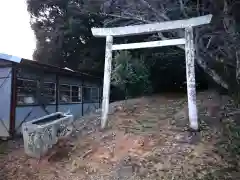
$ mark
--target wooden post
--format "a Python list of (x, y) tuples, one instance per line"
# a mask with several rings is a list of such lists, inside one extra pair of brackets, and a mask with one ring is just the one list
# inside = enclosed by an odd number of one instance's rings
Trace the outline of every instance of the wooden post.
[(55, 86), (56, 92), (55, 90), (56, 94), (55, 96), (56, 100), (56, 112), (60, 111), (59, 110), (59, 76), (60, 75), (56, 74), (56, 82)]
[(111, 73), (112, 55), (112, 51), (113, 37), (111, 36), (106, 36), (106, 42), (105, 59), (104, 76), (103, 92), (102, 111), (101, 127), (104, 128), (105, 128), (107, 122), (107, 118), (109, 110), (109, 105), (110, 87), (110, 81)]
[(16, 123), (16, 114), (17, 98), (17, 70), (18, 70), (15, 64), (14, 63), (12, 67), (11, 82), (11, 98), (10, 115), (10, 134), (12, 137), (15, 135), (16, 125), (15, 127)]
[(195, 57), (194, 58), (195, 51), (194, 51), (193, 32), (193, 28), (191, 27), (189, 27), (185, 29), (185, 34), (186, 42), (185, 46), (186, 64), (186, 70), (187, 88), (188, 102), (189, 120), (190, 124), (190, 128), (194, 130), (198, 130), (198, 118), (196, 102), (196, 96), (195, 77), (195, 67), (194, 63)]

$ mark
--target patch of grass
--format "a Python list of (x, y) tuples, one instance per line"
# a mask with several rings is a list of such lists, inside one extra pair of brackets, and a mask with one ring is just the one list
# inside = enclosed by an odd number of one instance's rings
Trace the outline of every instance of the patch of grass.
[(1, 142), (0, 140), (0, 154), (5, 154), (5, 153), (7, 149), (7, 147), (5, 142)]

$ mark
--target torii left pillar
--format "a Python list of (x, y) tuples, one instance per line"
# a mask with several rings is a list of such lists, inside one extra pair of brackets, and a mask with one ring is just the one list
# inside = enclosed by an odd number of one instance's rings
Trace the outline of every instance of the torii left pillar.
[(106, 42), (105, 59), (104, 76), (103, 92), (102, 111), (101, 127), (104, 128), (106, 127), (107, 120), (108, 114), (109, 105), (110, 89), (111, 72), (112, 56), (112, 50), (113, 40), (113, 36), (107, 36), (106, 38)]

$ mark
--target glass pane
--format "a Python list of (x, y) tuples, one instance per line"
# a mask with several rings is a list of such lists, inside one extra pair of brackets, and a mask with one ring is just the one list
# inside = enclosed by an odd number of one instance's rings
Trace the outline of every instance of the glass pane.
[(70, 86), (68, 85), (60, 85), (59, 90), (59, 92), (60, 102), (67, 103), (67, 102), (71, 102), (70, 95), (71, 95), (70, 90)]
[(17, 80), (17, 104), (35, 104), (36, 102), (37, 86), (37, 81), (30, 80), (18, 79)]
[(94, 101), (98, 101), (99, 100), (98, 93), (98, 88), (92, 88), (91, 91), (91, 99)]
[(72, 102), (81, 102), (82, 94), (81, 89), (82, 91), (81, 87), (76, 86), (72, 86)]
[(55, 103), (55, 96), (56, 98), (55, 92), (56, 94), (55, 89), (55, 83), (44, 83), (43, 92), (44, 97), (48, 100), (46, 101), (50, 103)]
[(87, 87), (84, 87), (83, 90), (83, 95), (84, 101), (90, 101), (91, 99), (91, 88)]

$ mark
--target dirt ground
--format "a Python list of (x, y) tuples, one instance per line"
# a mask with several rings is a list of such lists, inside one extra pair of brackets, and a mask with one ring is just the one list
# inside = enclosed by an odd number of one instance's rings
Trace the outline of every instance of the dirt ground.
[(200, 123), (200, 132), (192, 132), (188, 130), (188, 113), (186, 96), (180, 95), (174, 95), (170, 94), (166, 95), (146, 97), (120, 102), (113, 103), (110, 108), (110, 113), (108, 126), (104, 131), (99, 128), (100, 122), (100, 113), (98, 112), (75, 122), (75, 131), (71, 138), (59, 142), (51, 151), (48, 156), (38, 160), (27, 157), (24, 153), (22, 139), (0, 143), (0, 179), (5, 180), (87, 180), (113, 180), (115, 179), (126, 180), (136, 179), (147, 180), (159, 179), (164, 180), (188, 180), (197, 179), (201, 180), (228, 179), (240, 179), (240, 163), (239, 159), (240, 147), (240, 126), (237, 122), (240, 116), (240, 111), (234, 107), (232, 100), (226, 96), (221, 96), (213, 92), (204, 92), (198, 93), (197, 97), (198, 111)]

